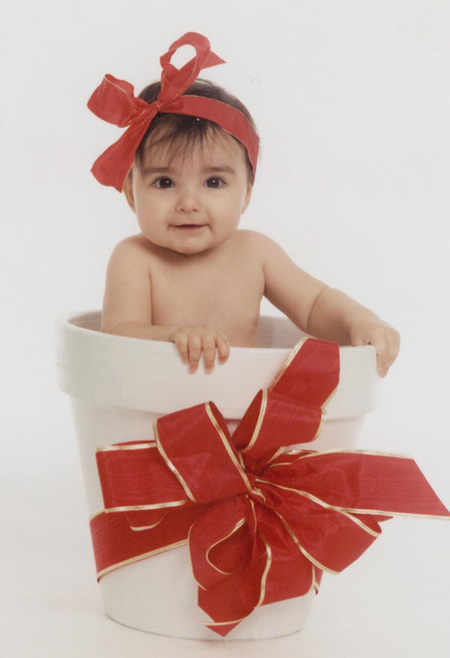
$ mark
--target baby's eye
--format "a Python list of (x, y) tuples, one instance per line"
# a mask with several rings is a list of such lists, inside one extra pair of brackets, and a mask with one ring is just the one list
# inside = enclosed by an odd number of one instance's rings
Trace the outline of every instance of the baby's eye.
[[(157, 179), (153, 184), (160, 189), (169, 189), (170, 187), (173, 183), (171, 179), (166, 177), (162, 177), (162, 178)], [(160, 185), (157, 184), (160, 183)]]
[(225, 184), (223, 180), (219, 178), (215, 177), (208, 179), (207, 184), (208, 182), (208, 187), (215, 188), (219, 188), (223, 186)]

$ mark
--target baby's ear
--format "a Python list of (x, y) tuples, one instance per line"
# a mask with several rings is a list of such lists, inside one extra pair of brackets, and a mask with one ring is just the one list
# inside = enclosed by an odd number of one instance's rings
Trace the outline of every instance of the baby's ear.
[(130, 170), (125, 179), (123, 187), (123, 192), (131, 209), (136, 213), (135, 204), (133, 191), (132, 170)]

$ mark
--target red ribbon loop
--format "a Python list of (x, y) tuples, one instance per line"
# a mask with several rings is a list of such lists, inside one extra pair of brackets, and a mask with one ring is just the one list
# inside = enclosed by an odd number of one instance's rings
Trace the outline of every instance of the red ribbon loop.
[(118, 79), (110, 74), (106, 74), (101, 83), (93, 93), (88, 102), (89, 109), (100, 118), (108, 122), (121, 127), (129, 126), (132, 122), (142, 117), (143, 113), (148, 114), (149, 108), (149, 104), (143, 100), (134, 96), (134, 87), (126, 81)]
[(193, 502), (204, 504), (250, 491), (254, 483), (254, 476), (250, 473), (246, 473), (239, 460), (239, 454), (234, 445), (224, 418), (214, 403), (210, 402), (167, 415), (155, 422), (155, 435), (158, 447), (170, 469), (174, 472), (185, 490), (188, 498)]
[[(226, 62), (210, 51), (210, 43), (208, 39), (199, 33), (192, 32), (188, 32), (170, 46), (169, 51), (160, 57), (160, 61), (162, 69), (161, 86), (161, 90), (158, 96), (158, 100), (163, 104), (174, 100), (180, 96), (197, 78), (202, 69), (221, 64)], [(179, 70), (170, 63), (173, 55), (182, 45), (190, 45), (194, 47), (196, 51), (196, 56), (189, 61)]]
[(311, 339), (300, 341), (268, 389), (259, 392), (231, 437), (224, 419), (212, 401), (167, 415), (154, 422), (155, 441), (119, 444), (98, 449), (97, 459), (105, 509), (90, 520), (99, 579), (111, 570), (188, 542), (194, 575), (200, 586), (198, 604), (214, 621), (206, 625), (223, 637), (258, 606), (306, 594), (312, 588), (318, 589), (323, 569), (337, 574), (359, 558), (381, 533), (379, 522), (397, 515), (431, 516), (448, 519), (450, 515), (412, 458), (364, 451), (334, 450), (319, 452), (304, 450), (284, 451), (284, 447), (315, 433), (319, 415), (339, 382), (339, 350), (337, 344)]

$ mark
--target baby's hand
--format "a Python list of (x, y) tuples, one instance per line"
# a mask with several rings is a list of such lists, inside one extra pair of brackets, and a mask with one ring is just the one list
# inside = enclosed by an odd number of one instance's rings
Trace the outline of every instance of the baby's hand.
[(400, 345), (400, 336), (397, 330), (388, 324), (380, 320), (357, 320), (350, 326), (350, 340), (352, 346), (372, 344), (376, 349), (377, 359), (377, 367), (380, 377), (385, 377), (390, 367), (398, 356)]
[(219, 362), (224, 363), (227, 359), (229, 355), (229, 346), (227, 338), (213, 327), (209, 325), (182, 325), (177, 328), (170, 338), (176, 345), (184, 363), (189, 363), (191, 373), (196, 372), (201, 355), (202, 349), (204, 353), (205, 367), (205, 372), (209, 373), (213, 371), (216, 351), (216, 346), (219, 352)]

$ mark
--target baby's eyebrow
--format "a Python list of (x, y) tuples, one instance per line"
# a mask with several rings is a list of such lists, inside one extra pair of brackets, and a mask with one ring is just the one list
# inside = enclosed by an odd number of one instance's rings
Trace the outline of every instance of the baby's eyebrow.
[(215, 166), (207, 167), (203, 169), (203, 173), (211, 173), (209, 172), (216, 173), (224, 172), (229, 173), (235, 175), (236, 171), (231, 167), (227, 165), (222, 165), (218, 166)]
[[(156, 173), (177, 173), (176, 169), (169, 166), (148, 166), (142, 169), (142, 175), (145, 176), (150, 175)], [(225, 165), (220, 165), (218, 166), (211, 166), (205, 167), (202, 171), (202, 173), (218, 173), (225, 172), (235, 176), (236, 172), (231, 166)]]

